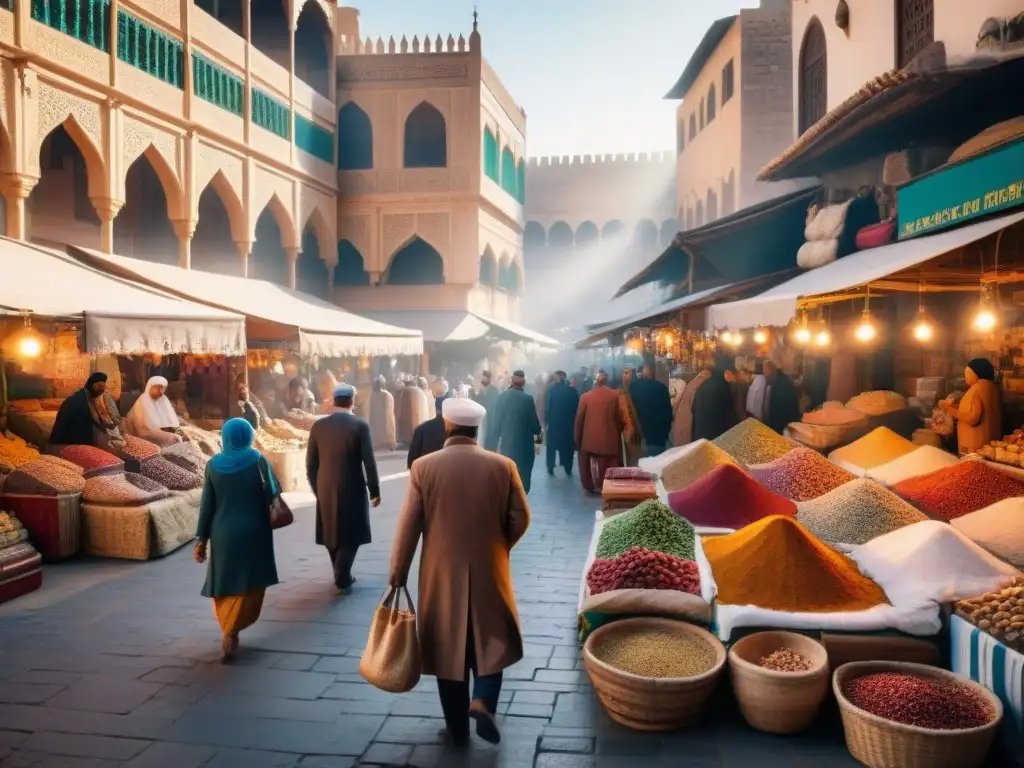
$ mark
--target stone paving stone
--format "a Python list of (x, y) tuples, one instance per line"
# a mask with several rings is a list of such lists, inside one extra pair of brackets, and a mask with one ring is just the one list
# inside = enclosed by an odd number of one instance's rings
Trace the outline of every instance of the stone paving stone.
[(406, 766), (415, 748), (411, 745), (378, 743), (371, 746), (361, 758), (360, 762), (384, 766)]
[(2, 762), (3, 768), (119, 768), (123, 764), (119, 761), (91, 758), (60, 756), (36, 752), (15, 751)]
[(5, 682), (0, 688), (0, 703), (11, 704), (42, 704), (64, 690), (64, 685), (18, 683), (14, 682)]
[(301, 700), (262, 695), (219, 692), (211, 692), (202, 701), (188, 708), (189, 714), (195, 716), (209, 715), (215, 717), (224, 713), (229, 713), (233, 716), (256, 719), (291, 720), (315, 723), (335, 723), (342, 714), (342, 708), (336, 700)]
[(293, 768), (301, 763), (302, 758), (301, 754), (270, 751), (254, 749), (220, 749), (209, 762), (203, 764), (203, 768)]
[(154, 743), (125, 764), (125, 768), (199, 768), (207, 763), (216, 753), (216, 748), (183, 744), (163, 743)]
[(589, 754), (593, 752), (594, 747), (593, 740), (588, 738), (577, 738), (567, 737), (563, 738), (547, 736), (542, 736), (539, 746), (540, 753), (549, 752), (583, 754)]
[(535, 764), (536, 768), (593, 768), (595, 765), (595, 757), (591, 755), (581, 755), (554, 753), (544, 753), (538, 756)]
[(361, 765), (364, 763), (359, 763), (353, 758), (333, 756), (307, 755), (299, 763), (300, 768), (352, 768), (357, 765)]
[(112, 738), (104, 736), (50, 733), (40, 731), (32, 734), (19, 745), (19, 749), (28, 752), (37, 752), (45, 754), (62, 756), (95, 758), (124, 761), (132, 758), (150, 746), (150, 742), (134, 739)]
[(241, 693), (274, 695), (285, 698), (304, 699), (317, 699), (335, 682), (332, 675), (285, 670), (263, 669), (256, 673), (244, 667), (215, 664), (217, 665), (199, 665), (180, 680), (184, 684), (205, 686), (211, 689), (228, 690)]
[(115, 714), (128, 714), (154, 696), (163, 686), (157, 683), (149, 683), (90, 674), (83, 677), (46, 702), (49, 706), (64, 709)]

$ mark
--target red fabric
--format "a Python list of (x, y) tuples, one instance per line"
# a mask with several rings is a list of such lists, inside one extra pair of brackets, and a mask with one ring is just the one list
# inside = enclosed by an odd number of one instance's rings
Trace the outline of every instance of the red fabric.
[(580, 451), (579, 456), (579, 464), (581, 484), (586, 491), (596, 493), (600, 491), (598, 484), (609, 468), (622, 466), (621, 456), (614, 456), (593, 454)]
[[(575, 439), (581, 454), (585, 453), (605, 456), (620, 455), (622, 451), (622, 434), (624, 427), (619, 408), (619, 393), (604, 384), (595, 388), (581, 397), (575, 421)], [(603, 468), (601, 473), (595, 476), (597, 481), (603, 480)], [(614, 465), (604, 466), (621, 466), (621, 461)]]
[(863, 250), (882, 246), (893, 242), (895, 233), (896, 221), (892, 220), (893, 221), (881, 222), (863, 227), (857, 233), (855, 239), (856, 246), (859, 250)]
[(689, 486), (669, 494), (668, 505), (672, 511), (688, 520), (695, 525), (738, 529), (765, 517), (776, 515), (791, 517), (796, 516), (796, 504), (765, 488), (736, 465), (727, 464), (720, 466)]

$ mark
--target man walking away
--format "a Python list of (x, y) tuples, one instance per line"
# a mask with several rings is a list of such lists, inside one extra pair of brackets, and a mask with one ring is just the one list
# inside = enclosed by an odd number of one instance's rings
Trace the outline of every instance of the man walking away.
[(490, 371), (484, 370), (481, 375), (480, 388), (476, 393), (473, 399), (482, 406), (484, 407), (487, 414), (481, 428), (483, 436), (486, 436), (486, 431), (489, 427), (488, 420), (493, 414), (496, 405), (501, 393), (497, 387), (492, 383), (492, 377)]
[(673, 411), (669, 389), (664, 383), (656, 379), (653, 366), (645, 365), (642, 372), (642, 378), (632, 384), (629, 390), (639, 423), (640, 431), (643, 437), (643, 452), (646, 457), (655, 456), (665, 451), (669, 440), (673, 419)]
[(768, 385), (767, 405), (764, 423), (781, 435), (791, 422), (799, 421), (801, 417), (799, 403), (799, 397), (796, 387), (787, 374), (780, 369), (774, 361), (766, 361), (763, 367), (764, 375)]
[(692, 436), (694, 440), (714, 440), (733, 426), (735, 421), (734, 399), (732, 389), (726, 378), (726, 370), (723, 362), (719, 367), (714, 368), (705, 382), (699, 389), (694, 399)]
[(418, 426), (414, 431), (407, 459), (407, 468), (411, 469), (413, 462), (419, 458), (442, 449), (446, 439), (443, 415), (439, 412), (435, 417)]
[[(445, 400), (442, 410), (447, 438), (443, 449), (414, 462), (396, 533), (389, 574), (389, 585), (404, 586), (421, 536), (424, 543), (420, 559), (417, 624), (424, 674), (436, 676), (446, 726), (443, 737), (451, 746), (468, 746), (470, 717), (476, 722), (476, 734), (488, 742), (498, 743), (501, 737), (495, 719), (503, 670), (523, 658), (523, 645), (510, 571), (509, 552), (528, 530), (530, 514), (526, 496), (514, 462), (477, 446), (478, 430), (486, 412), (482, 406), (469, 399)], [(474, 678), (470, 701), (469, 671)]]
[(623, 437), (625, 466), (636, 467), (639, 460), (643, 455), (643, 435), (631, 391), (634, 375), (634, 370), (631, 366), (623, 369), (622, 380), (622, 385), (618, 390), (620, 418), (623, 425)]
[(577, 390), (566, 383), (566, 371), (556, 371), (546, 394), (546, 416), (545, 421), (547, 425), (546, 446), (546, 462), (549, 475), (553, 475), (557, 459), (565, 471), (567, 476), (571, 476), (575, 449), (574, 426), (576, 416), (579, 406), (580, 396)]
[(326, 547), (333, 565), (335, 585), (342, 594), (348, 594), (355, 580), (351, 572), (359, 546), (371, 543), (369, 507), (380, 505), (380, 485), (369, 426), (352, 413), (355, 390), (350, 384), (339, 384), (334, 391), (334, 403), (338, 411), (315, 422), (310, 432), (306, 458), (307, 478), (316, 498), (317, 513), (316, 530), (316, 543)]
[(542, 434), (533, 398), (525, 392), (526, 377), (523, 371), (517, 370), (512, 373), (512, 386), (498, 398), (489, 426), (486, 447), (512, 459), (516, 465), (526, 493), (530, 492), (532, 471), (536, 455), (535, 447)]
[(394, 451), (397, 445), (394, 399), (393, 395), (385, 388), (385, 380), (383, 376), (379, 376), (373, 383), (369, 407), (369, 423), (373, 448)]
[(581, 397), (574, 428), (576, 443), (579, 449), (580, 477), (583, 488), (589, 493), (599, 493), (603, 484), (605, 471), (611, 467), (619, 467), (622, 463), (621, 438), (623, 426), (619, 408), (619, 395), (608, 386), (606, 372), (600, 371), (595, 380), (595, 387)]

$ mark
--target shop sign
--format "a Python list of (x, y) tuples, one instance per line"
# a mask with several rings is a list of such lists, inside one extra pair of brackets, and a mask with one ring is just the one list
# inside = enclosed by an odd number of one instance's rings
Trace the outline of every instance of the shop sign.
[(910, 183), (898, 190), (898, 238), (902, 240), (952, 227), (986, 215), (1024, 205), (1024, 138), (975, 158), (935, 172)]

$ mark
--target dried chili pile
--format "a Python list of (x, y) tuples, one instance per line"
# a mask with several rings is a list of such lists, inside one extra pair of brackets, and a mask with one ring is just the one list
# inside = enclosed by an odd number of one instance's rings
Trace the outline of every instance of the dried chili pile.
[(935, 519), (948, 521), (984, 508), (1008, 498), (1024, 496), (1024, 484), (979, 460), (966, 460), (924, 475), (908, 479), (894, 486), (892, 490)]
[(695, 562), (672, 555), (634, 547), (622, 555), (612, 559), (598, 559), (593, 562), (587, 576), (587, 583), (591, 595), (622, 589), (642, 589), (675, 590), (700, 595), (700, 586), (698, 568)]
[(793, 518), (772, 515), (731, 534), (703, 539), (703, 546), (717, 585), (719, 602), (732, 605), (750, 605), (777, 611), (823, 613), (861, 611), (888, 602), (881, 586), (861, 574), (854, 562), (817, 539)]
[(879, 717), (902, 724), (937, 730), (951, 730), (981, 727), (990, 722), (993, 714), (987, 702), (969, 686), (956, 683), (950, 683), (897, 673), (877, 673), (854, 679), (844, 686), (843, 692), (848, 701), (855, 706)]

